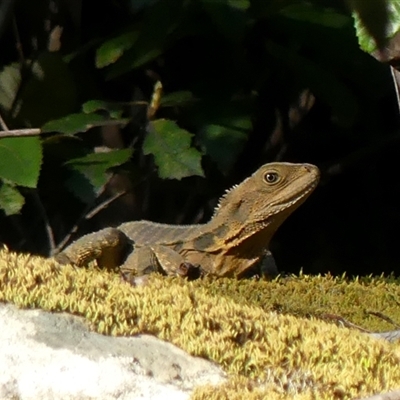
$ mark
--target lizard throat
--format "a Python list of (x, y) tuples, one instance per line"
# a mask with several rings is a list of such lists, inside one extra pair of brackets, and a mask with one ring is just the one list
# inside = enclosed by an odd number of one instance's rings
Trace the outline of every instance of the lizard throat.
[(251, 247), (254, 252), (261, 251), (266, 248), (275, 232), (291, 213), (299, 207), (303, 203), (316, 187), (318, 182), (316, 181), (302, 186), (293, 194), (277, 201), (269, 204), (265, 209), (254, 216), (249, 218), (247, 222), (239, 226), (231, 231), (231, 235), (227, 235), (223, 238), (225, 250), (241, 247)]
[(293, 207), (293, 210), (302, 204), (313, 191), (316, 187), (318, 183), (317, 181), (312, 182), (312, 183), (305, 185), (298, 190), (294, 195), (288, 196), (286, 198), (282, 198), (275, 202), (270, 203), (269, 207), (270, 211), (267, 215), (267, 217), (278, 214), (284, 211)]

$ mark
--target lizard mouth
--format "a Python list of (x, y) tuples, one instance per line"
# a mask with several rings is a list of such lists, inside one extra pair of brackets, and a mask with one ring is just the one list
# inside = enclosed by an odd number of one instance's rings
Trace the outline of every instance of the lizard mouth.
[(305, 184), (298, 188), (296, 192), (282, 198), (275, 202), (271, 202), (270, 207), (271, 211), (270, 215), (274, 215), (280, 213), (285, 210), (292, 208), (294, 209), (301, 205), (313, 191), (316, 187), (318, 183), (318, 178), (310, 183)]

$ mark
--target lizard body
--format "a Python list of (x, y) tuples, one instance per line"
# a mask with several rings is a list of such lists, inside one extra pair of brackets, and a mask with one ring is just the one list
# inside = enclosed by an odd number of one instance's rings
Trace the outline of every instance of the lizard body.
[(108, 228), (82, 237), (72, 244), (55, 258), (61, 262), (82, 265), (96, 258), (98, 265), (111, 267), (120, 266), (122, 270), (138, 275), (156, 270), (172, 275), (187, 275), (187, 266), (199, 266), (202, 273), (220, 276), (232, 276), (239, 277), (265, 260), (269, 243), (274, 233), (282, 223), (296, 208), (302, 204), (315, 188), (319, 180), (319, 171), (317, 167), (310, 164), (277, 163), (264, 164), (251, 176), (229, 190), (221, 198), (212, 218), (208, 223), (193, 225), (169, 225), (146, 221), (136, 221), (124, 223), (116, 228)]

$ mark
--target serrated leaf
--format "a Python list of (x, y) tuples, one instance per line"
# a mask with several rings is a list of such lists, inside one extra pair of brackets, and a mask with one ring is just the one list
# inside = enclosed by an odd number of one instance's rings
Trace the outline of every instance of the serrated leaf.
[(149, 125), (148, 133), (143, 144), (143, 151), (146, 155), (151, 154), (154, 156), (155, 162), (158, 167), (159, 176), (164, 179), (181, 179), (185, 177), (196, 175), (201, 176), (205, 176), (201, 166), (201, 153), (196, 149), (191, 146), (191, 139), (193, 135), (187, 131), (181, 128), (174, 122), (170, 120), (159, 119), (150, 122)]
[(114, 63), (122, 56), (124, 52), (132, 47), (135, 43), (139, 35), (139, 31), (134, 31), (132, 32), (128, 32), (111, 39), (102, 44), (96, 51), (96, 58), (95, 62), (97, 68), (102, 68), (109, 65)]
[(358, 0), (347, 0), (351, 8), (354, 10), (353, 15), (355, 23), (356, 32), (360, 46), (366, 52), (371, 53), (379, 48), (383, 48), (387, 39), (393, 37), (395, 33), (399, 31), (400, 27), (400, 3), (396, 0), (376, 0), (372, 1)]
[(40, 139), (37, 137), (18, 137), (16, 138), (6, 138), (0, 139), (0, 177), (10, 181), (18, 185), (34, 188), (36, 187), (39, 176), (42, 160), (42, 147)]
[(50, 121), (45, 124), (41, 127), (42, 132), (58, 132), (72, 135), (81, 132), (85, 132), (90, 129), (96, 126), (101, 126), (103, 122), (107, 120), (108, 117), (93, 113), (89, 114), (83, 113), (77, 113), (75, 114), (71, 114), (65, 117), (55, 120)]
[(24, 198), (21, 194), (18, 189), (4, 182), (0, 182), (0, 207), (4, 212), (6, 216), (17, 214), (22, 208), (25, 202)]
[(13, 104), (15, 99), (21, 83), (20, 63), (12, 63), (12, 64), (5, 66), (0, 73), (0, 106), (3, 110), (7, 112), (11, 110)]
[(72, 159), (64, 164), (75, 171), (80, 173), (90, 181), (94, 188), (100, 188), (107, 182), (109, 169), (123, 164), (129, 160), (133, 151), (132, 149), (123, 149), (119, 150), (115, 150), (107, 152), (95, 153), (91, 153), (83, 157)]

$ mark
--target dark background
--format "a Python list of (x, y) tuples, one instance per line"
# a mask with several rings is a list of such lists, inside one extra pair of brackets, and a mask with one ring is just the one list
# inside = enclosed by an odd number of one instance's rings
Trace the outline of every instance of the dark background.
[[(4, 211), (0, 217), (0, 241), (17, 250), (49, 255), (63, 239), (71, 240), (87, 232), (124, 221), (143, 218), (165, 223), (194, 223), (207, 221), (223, 190), (244, 179), (263, 163), (274, 161), (306, 162), (316, 164), (322, 171), (321, 183), (307, 202), (288, 219), (276, 234), (271, 247), (280, 270), (297, 273), (300, 268), (309, 273), (362, 274), (400, 273), (398, 250), (400, 242), (400, 197), (399, 172), (400, 152), (399, 111), (389, 65), (379, 61), (359, 48), (351, 12), (359, 6), (359, 2), (315, 1), (188, 1), (181, 0), (145, 1), (102, 0), (95, 2), (38, 0), (34, 2), (3, 0), (0, 4), (0, 87), (12, 79), (3, 71), (14, 64), (21, 75), (12, 102), (7, 104), (7, 96), (0, 89), (0, 112), (9, 129), (38, 128), (47, 122), (74, 113), (73, 119), (87, 100), (101, 99), (116, 107), (129, 122), (125, 125), (106, 125), (82, 129), (80, 133), (68, 134), (61, 128), (41, 136), (43, 158), (37, 187), (31, 188), (15, 185), (25, 199), (17, 213)], [(157, 80), (162, 82), (165, 96), (177, 92), (190, 93), (190, 98), (157, 108), (157, 117), (173, 121), (192, 134), (191, 145), (200, 152), (203, 177), (188, 173), (184, 179), (160, 179), (157, 152), (146, 156), (142, 147), (149, 129), (146, 107), (137, 103), (150, 101)], [(112, 174), (106, 185), (96, 184), (92, 176), (80, 170), (80, 179), (65, 164), (68, 160), (93, 154), (99, 146), (134, 149), (129, 161), (118, 165), (110, 164)], [(60, 50), (49, 52), (49, 36), (56, 25), (63, 28)], [(91, 210), (121, 190), (127, 193), (90, 218), (85, 218)], [(381, 26), (368, 25), (369, 18), (377, 11), (361, 9), (366, 26), (378, 40)], [(99, 52), (105, 43), (110, 43), (106, 55), (108, 66), (98, 65)], [(34, 72), (35, 61), (43, 67), (44, 78), (39, 81)], [(9, 200), (0, 194), (2, 209)], [(120, 49), (116, 56), (109, 55), (116, 49)]]

